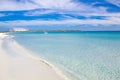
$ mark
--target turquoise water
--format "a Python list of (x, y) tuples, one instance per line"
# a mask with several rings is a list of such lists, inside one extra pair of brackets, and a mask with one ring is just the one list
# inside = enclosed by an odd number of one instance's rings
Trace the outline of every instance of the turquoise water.
[(46, 34), (38, 32), (25, 32), (23, 33), (13, 33), (11, 34), (15, 36), (14, 38), (16, 41), (25, 47), (33, 52), (37, 57), (41, 57), (46, 60), (63, 70), (71, 76), (73, 80), (120, 80), (120, 32), (68, 32), (53, 32)]

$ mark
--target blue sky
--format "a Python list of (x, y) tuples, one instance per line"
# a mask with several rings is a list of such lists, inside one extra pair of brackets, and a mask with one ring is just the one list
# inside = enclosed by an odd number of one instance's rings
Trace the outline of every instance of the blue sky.
[(53, 29), (57, 29), (82, 30), (114, 30), (112, 31), (120, 30), (120, 0), (0, 0), (0, 30), (4, 30), (9, 28), (18, 27), (26, 28), (31, 29), (45, 29), (49, 30)]

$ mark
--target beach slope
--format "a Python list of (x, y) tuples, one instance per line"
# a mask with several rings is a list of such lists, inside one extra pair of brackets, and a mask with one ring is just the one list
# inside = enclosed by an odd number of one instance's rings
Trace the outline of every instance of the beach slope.
[(43, 61), (35, 59), (28, 55), (29, 53), (29, 52), (16, 43), (14, 40), (10, 40), (7, 36), (6, 34), (0, 33), (0, 80), (66, 80), (66, 78), (57, 73), (53, 68), (53, 67)]

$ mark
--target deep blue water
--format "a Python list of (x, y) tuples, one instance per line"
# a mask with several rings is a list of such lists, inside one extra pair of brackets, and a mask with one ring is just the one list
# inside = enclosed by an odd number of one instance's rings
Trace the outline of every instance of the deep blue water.
[(34, 54), (38, 57), (45, 59), (51, 63), (55, 65), (69, 74), (73, 77), (73, 80), (120, 80), (120, 32), (52, 32), (47, 34), (39, 32), (20, 32), (18, 33), (13, 33), (11, 34), (15, 36), (14, 38), (15, 40), (26, 48), (33, 52), (33, 54)]

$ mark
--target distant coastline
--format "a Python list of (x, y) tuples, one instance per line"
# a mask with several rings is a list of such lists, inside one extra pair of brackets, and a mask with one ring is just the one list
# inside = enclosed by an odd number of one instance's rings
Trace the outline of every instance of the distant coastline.
[(81, 32), (81, 30), (32, 30), (20, 31), (13, 31), (15, 30), (11, 31), (12, 30), (8, 31), (0, 31), (1, 32)]
[(120, 32), (120, 31), (88, 31), (76, 30), (29, 30), (27, 31), (0, 31), (0, 33), (15, 32)]

